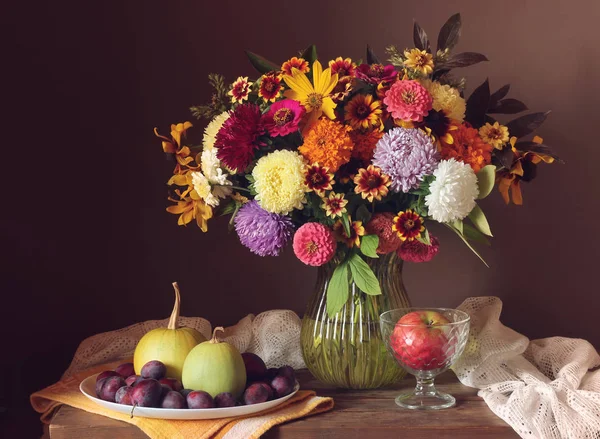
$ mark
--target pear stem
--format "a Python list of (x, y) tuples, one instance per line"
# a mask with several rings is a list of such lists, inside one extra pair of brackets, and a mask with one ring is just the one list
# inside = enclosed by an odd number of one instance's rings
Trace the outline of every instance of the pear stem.
[(216, 344), (221, 343), (217, 335), (217, 332), (222, 332), (224, 333), (225, 331), (223, 327), (215, 327), (213, 331), (213, 335), (209, 343)]
[(180, 293), (179, 288), (177, 282), (173, 282), (173, 286), (175, 293), (175, 301), (174, 306), (168, 325), (168, 329), (174, 330), (178, 328), (178, 323), (180, 308)]

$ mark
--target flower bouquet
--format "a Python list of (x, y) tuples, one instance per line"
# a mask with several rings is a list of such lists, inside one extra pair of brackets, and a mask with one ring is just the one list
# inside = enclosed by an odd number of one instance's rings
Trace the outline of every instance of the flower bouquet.
[[(506, 203), (522, 204), (521, 183), (534, 179), (538, 164), (555, 162), (557, 158), (538, 136), (528, 138), (546, 119), (548, 112), (533, 113), (496, 121), (496, 115), (520, 113), (527, 110), (525, 104), (508, 96), (509, 84), (492, 93), (487, 79), (465, 99), (465, 79), (454, 75), (455, 70), (488, 60), (484, 55), (472, 52), (452, 53), (461, 32), (461, 15), (455, 14), (441, 27), (434, 52), (425, 31), (415, 22), (414, 47), (400, 50), (393, 46), (387, 47), (388, 61), (382, 61), (368, 45), (364, 62), (341, 57), (321, 63), (314, 45), (279, 65), (251, 52), (245, 52), (257, 73), (254, 79), (242, 75), (229, 85), (221, 74), (208, 75), (214, 91), (210, 103), (190, 108), (196, 118), (209, 120), (201, 144), (196, 145), (185, 138), (192, 124), (188, 122), (171, 125), (171, 137), (160, 136), (164, 152), (175, 159), (175, 169), (168, 183), (173, 204), (166, 211), (179, 215), (178, 225), (186, 225), (194, 220), (203, 232), (214, 214), (231, 215), (230, 224), (249, 251), (261, 256), (277, 256), (290, 241), (296, 256), (305, 264), (319, 266), (336, 261), (326, 284), (326, 313), (333, 318), (348, 301), (352, 285), (370, 297), (382, 294), (381, 280), (374, 271), (373, 260), (390, 254), (404, 261), (427, 262), (437, 254), (440, 242), (428, 229), (436, 222), (452, 230), (478, 256), (472, 243), (486, 243), (492, 235), (489, 224), (477, 201), (488, 196), (495, 184)], [(373, 315), (386, 309), (370, 309)]]

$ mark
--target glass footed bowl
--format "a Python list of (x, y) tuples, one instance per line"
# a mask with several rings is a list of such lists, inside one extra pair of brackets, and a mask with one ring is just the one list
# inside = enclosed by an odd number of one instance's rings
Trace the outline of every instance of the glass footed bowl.
[(464, 349), (469, 335), (470, 319), (469, 315), (459, 310), (442, 308), (402, 308), (384, 312), (380, 317), (382, 335), (389, 352), (405, 370), (416, 377), (417, 384), (413, 392), (402, 394), (396, 398), (396, 404), (404, 408), (413, 409), (441, 409), (455, 406), (455, 397), (436, 390), (434, 383), (435, 376), (447, 370), (460, 356)]

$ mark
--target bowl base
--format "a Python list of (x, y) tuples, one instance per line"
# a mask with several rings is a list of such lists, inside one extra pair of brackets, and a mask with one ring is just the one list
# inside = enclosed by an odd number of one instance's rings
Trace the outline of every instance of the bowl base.
[(456, 401), (454, 397), (448, 394), (437, 391), (433, 393), (428, 392), (426, 393), (417, 393), (413, 392), (399, 395), (395, 400), (397, 405), (403, 408), (415, 410), (436, 410), (449, 408), (455, 405)]

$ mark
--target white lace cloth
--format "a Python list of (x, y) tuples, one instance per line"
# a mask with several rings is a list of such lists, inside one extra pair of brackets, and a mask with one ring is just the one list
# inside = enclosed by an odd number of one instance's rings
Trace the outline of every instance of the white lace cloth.
[[(600, 370), (589, 371), (600, 366), (600, 357), (592, 345), (585, 340), (556, 337), (532, 341), (502, 324), (499, 319), (502, 307), (500, 299), (493, 297), (469, 298), (458, 307), (471, 316), (471, 329), (468, 343), (462, 356), (453, 368), (462, 384), (481, 389), (479, 393), (493, 412), (508, 423), (522, 438), (557, 439), (561, 438), (584, 439), (600, 439)], [(267, 367), (277, 367), (288, 364), (297, 369), (305, 367), (301, 354), (300, 339), (301, 320), (294, 312), (287, 310), (276, 310), (247, 316), (231, 327), (226, 328), (224, 340), (234, 345), (242, 352), (254, 352), (266, 361)], [(131, 357), (138, 341), (148, 330), (167, 326), (168, 319), (136, 324), (122, 329), (93, 336), (83, 341), (77, 350), (71, 364), (64, 377), (98, 364)], [(195, 328), (207, 338), (211, 336), (211, 325), (206, 319), (180, 317), (179, 325)]]
[(453, 368), (462, 384), (480, 389), (479, 393), (493, 412), (508, 423), (523, 438), (556, 439), (562, 438), (585, 439), (600, 439), (600, 369), (591, 371), (600, 365), (600, 357), (592, 345), (585, 340), (556, 337), (530, 341), (524, 336), (503, 325), (499, 319), (503, 303), (496, 297), (468, 298), (459, 308), (471, 315), (471, 329), (468, 343), (463, 354)]
[[(255, 316), (251, 314), (245, 317), (235, 325), (226, 328), (223, 340), (233, 345), (241, 352), (252, 352), (260, 356), (265, 362), (268, 367), (279, 367), (285, 365), (289, 365), (296, 369), (305, 368), (301, 352), (300, 340), (301, 319), (291, 310), (271, 310)], [(93, 366), (109, 362), (132, 357), (137, 343), (146, 332), (161, 327), (167, 327), (168, 319), (143, 322), (121, 329), (95, 335), (84, 340), (79, 346), (69, 367), (62, 377), (65, 378), (77, 372)], [(203, 318), (179, 317), (179, 325), (196, 329), (209, 340), (212, 330), (211, 324)]]

